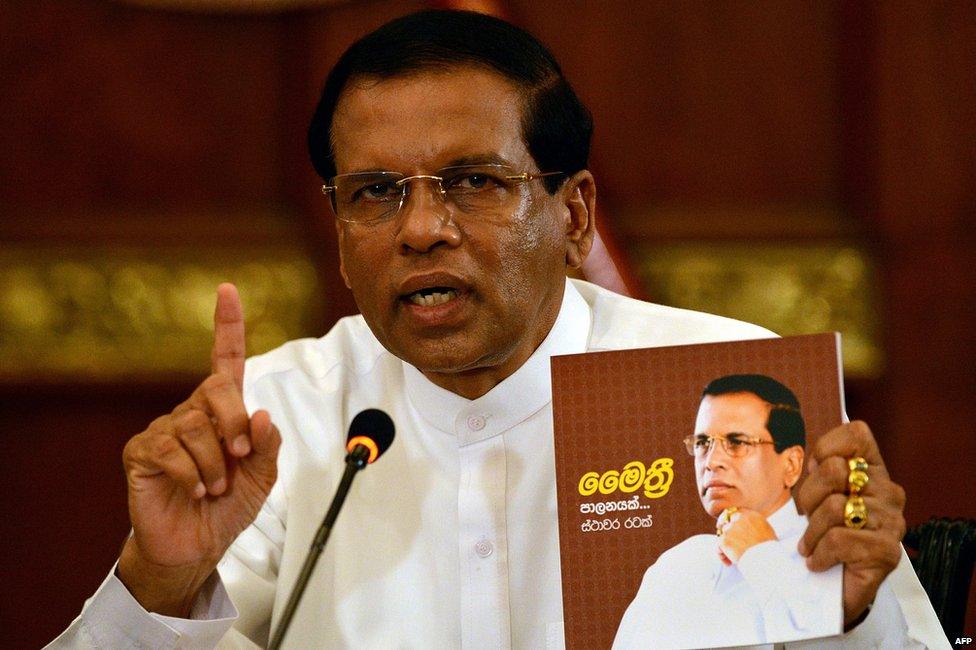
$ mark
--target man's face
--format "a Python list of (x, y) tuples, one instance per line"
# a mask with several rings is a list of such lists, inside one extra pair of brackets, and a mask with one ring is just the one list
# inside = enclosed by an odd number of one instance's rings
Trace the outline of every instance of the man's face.
[[(412, 181), (399, 215), (387, 221), (369, 224), (338, 222), (341, 271), (373, 333), (388, 350), (423, 371), (433, 382), (470, 398), (481, 395), (518, 368), (546, 336), (558, 312), (563, 294), (567, 259), (585, 253), (588, 208), (592, 207), (592, 178), (584, 172), (570, 180), (552, 197), (539, 179), (518, 185), (508, 210), (479, 214), (453, 213), (436, 192), (435, 182)], [(520, 99), (516, 87), (498, 74), (477, 68), (462, 67), (447, 71), (430, 71), (388, 80), (352, 79), (341, 97), (332, 126), (337, 173), (385, 170), (411, 175), (431, 175), (452, 164), (504, 163), (518, 171), (539, 171), (522, 140)], [(416, 292), (427, 293), (436, 286), (447, 301), (436, 305), (416, 304)]]
[[(715, 518), (726, 508), (733, 506), (755, 510), (767, 517), (788, 501), (791, 486), (796, 482), (802, 467), (802, 452), (800, 447), (793, 447), (777, 454), (772, 444), (756, 444), (740, 457), (734, 458), (728, 455), (720, 442), (716, 442), (704, 457), (695, 456), (696, 479), (700, 497), (705, 510)], [(694, 433), (720, 437), (735, 433), (770, 441), (772, 437), (766, 426), (770, 405), (752, 393), (743, 392), (706, 397), (700, 403)]]

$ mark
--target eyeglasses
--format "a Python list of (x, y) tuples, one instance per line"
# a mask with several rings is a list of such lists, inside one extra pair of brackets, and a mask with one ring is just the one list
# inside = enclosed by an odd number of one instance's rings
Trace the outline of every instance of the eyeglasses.
[(471, 213), (496, 212), (515, 207), (518, 199), (517, 187), (521, 184), (544, 177), (563, 175), (563, 172), (517, 172), (508, 166), (496, 164), (445, 167), (433, 175), (406, 176), (402, 173), (385, 171), (342, 174), (333, 177), (329, 184), (321, 186), (323, 193), (329, 195), (333, 211), (339, 220), (354, 223), (371, 223), (389, 220), (398, 213), (410, 191), (409, 186), (412, 181), (435, 181), (438, 195), (452, 213)]
[(747, 455), (754, 446), (765, 444), (776, 444), (771, 440), (765, 440), (760, 438), (747, 436), (740, 433), (730, 433), (724, 436), (711, 436), (704, 434), (689, 435), (683, 440), (689, 454), (698, 457), (704, 457), (711, 451), (716, 440), (721, 441), (722, 447), (727, 455), (737, 458)]

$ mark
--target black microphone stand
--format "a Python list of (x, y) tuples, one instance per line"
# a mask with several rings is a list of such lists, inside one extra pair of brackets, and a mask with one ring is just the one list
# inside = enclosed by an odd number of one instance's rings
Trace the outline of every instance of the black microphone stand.
[(333, 500), (311, 544), (309, 553), (302, 567), (277, 627), (268, 646), (268, 650), (278, 650), (286, 633), (315, 566), (325, 546), (335, 521), (348, 493), (356, 473), (367, 465), (370, 452), (366, 446), (359, 444), (346, 456), (346, 466)]

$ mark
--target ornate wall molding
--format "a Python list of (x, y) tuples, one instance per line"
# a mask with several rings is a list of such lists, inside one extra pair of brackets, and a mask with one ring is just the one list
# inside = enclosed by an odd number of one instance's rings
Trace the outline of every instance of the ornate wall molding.
[(740, 242), (683, 242), (660, 245), (646, 244), (634, 248), (637, 270), (654, 302), (718, 314), (762, 325), (782, 335), (841, 331), (845, 371), (853, 377), (877, 377), (883, 369), (884, 357), (880, 339), (881, 321), (873, 262), (866, 252), (846, 242), (797, 243), (744, 241)]
[(150, 380), (183, 374), (198, 375), (208, 373), (215, 289), (221, 281), (234, 281), (241, 291), (247, 326), (248, 355), (264, 352), (292, 338), (321, 334), (322, 293), (314, 267), (304, 252), (293, 247), (260, 248), (238, 246), (214, 249), (115, 247), (67, 248), (50, 246), (7, 248), (0, 251), (0, 383), (39, 380), (117, 380), (131, 377)]

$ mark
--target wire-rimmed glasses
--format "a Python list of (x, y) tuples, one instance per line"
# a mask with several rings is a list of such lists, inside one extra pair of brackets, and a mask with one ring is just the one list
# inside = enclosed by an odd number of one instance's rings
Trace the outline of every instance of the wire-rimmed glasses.
[(509, 166), (498, 164), (483, 164), (445, 167), (432, 175), (407, 175), (397, 172), (383, 171), (342, 174), (333, 177), (328, 184), (322, 186), (322, 191), (329, 196), (334, 213), (339, 220), (352, 223), (373, 223), (389, 220), (399, 212), (410, 192), (410, 183), (414, 181), (428, 181), (434, 183), (439, 196), (453, 213), (499, 212), (516, 206), (519, 195), (517, 188), (520, 184), (541, 178), (562, 175), (562, 172), (518, 172)]
[(723, 436), (712, 436), (705, 434), (695, 434), (685, 437), (683, 441), (689, 454), (698, 457), (704, 457), (710, 452), (714, 445), (716, 440), (720, 441), (724, 452), (731, 457), (743, 457), (755, 446), (765, 444), (774, 444), (774, 441), (750, 436), (740, 433), (730, 433)]

